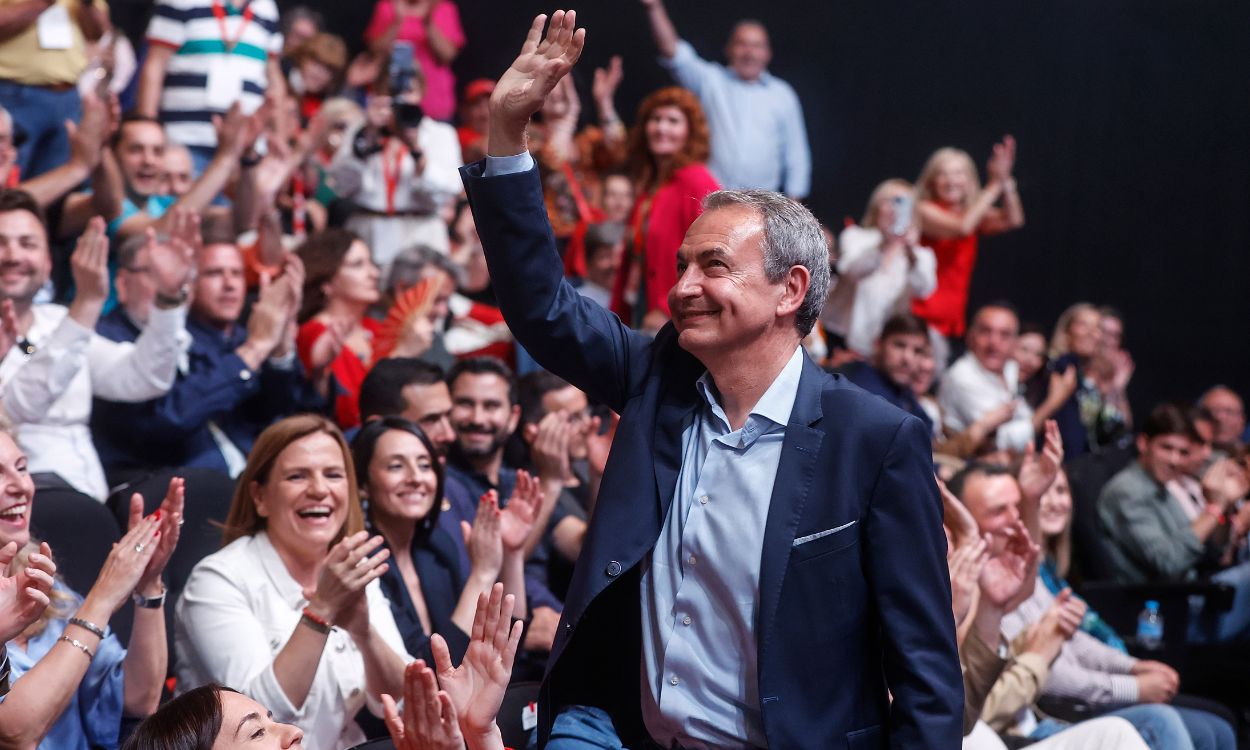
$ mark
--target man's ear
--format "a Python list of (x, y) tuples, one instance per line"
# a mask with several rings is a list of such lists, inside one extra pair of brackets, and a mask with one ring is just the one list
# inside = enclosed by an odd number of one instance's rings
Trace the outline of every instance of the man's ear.
[(794, 314), (799, 310), (805, 298), (810, 285), (810, 272), (805, 266), (795, 265), (790, 267), (784, 279), (784, 291), (778, 303), (776, 313), (779, 318)]

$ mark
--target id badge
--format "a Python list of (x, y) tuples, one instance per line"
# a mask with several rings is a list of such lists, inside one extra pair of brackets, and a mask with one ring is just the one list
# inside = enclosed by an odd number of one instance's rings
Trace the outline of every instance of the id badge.
[(207, 84), (207, 108), (213, 110), (227, 110), (237, 101), (241, 98), (243, 88), (244, 76), (241, 65), (236, 61), (228, 57), (219, 63), (211, 66), (208, 73)]

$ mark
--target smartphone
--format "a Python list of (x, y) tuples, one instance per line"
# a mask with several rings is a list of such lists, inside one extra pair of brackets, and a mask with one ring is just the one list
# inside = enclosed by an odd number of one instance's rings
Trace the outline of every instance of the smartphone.
[(896, 236), (901, 236), (906, 233), (911, 226), (913, 217), (914, 203), (911, 195), (895, 195), (891, 200), (894, 210), (894, 217), (890, 232)]
[(392, 44), (389, 69), (390, 96), (397, 97), (407, 91), (411, 82), (415, 75), (414, 50), (412, 43), (404, 40), (397, 40)]

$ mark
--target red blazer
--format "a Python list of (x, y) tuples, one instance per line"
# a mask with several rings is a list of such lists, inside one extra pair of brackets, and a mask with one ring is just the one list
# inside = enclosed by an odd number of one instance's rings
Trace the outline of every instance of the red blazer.
[[(345, 430), (360, 425), (360, 416), (358, 402), (359, 389), (369, 369), (356, 353), (345, 346), (330, 366), (334, 382), (332, 393), (335, 399), (335, 414), (337, 423)], [(310, 359), (312, 347), (326, 330), (326, 324), (311, 318), (300, 327), (297, 334), (297, 352), (307, 371), (311, 371)], [(374, 320), (366, 316), (362, 321), (363, 327), (373, 336), (377, 335), (380, 325)]]
[(639, 317), (649, 310), (658, 309), (669, 315), (668, 293), (676, 281), (676, 253), (689, 227), (702, 211), (702, 199), (722, 187), (704, 164), (691, 164), (676, 170), (667, 182), (650, 195), (640, 196), (631, 212), (629, 240), (641, 236), (642, 242), (624, 255), (614, 288), (611, 309), (628, 323), (633, 319), (633, 308), (623, 297), (633, 263), (639, 258), (643, 261), (643, 285), (645, 289), (645, 308), (639, 311)]

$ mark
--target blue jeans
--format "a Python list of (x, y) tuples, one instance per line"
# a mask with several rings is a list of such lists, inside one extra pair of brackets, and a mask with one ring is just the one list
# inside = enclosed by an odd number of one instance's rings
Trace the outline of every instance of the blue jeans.
[(1201, 598), (1191, 598), (1191, 614), (1188, 638), (1191, 642), (1204, 643), (1218, 643), (1250, 639), (1250, 561), (1223, 570), (1211, 577), (1211, 581), (1231, 586), (1234, 590), (1233, 604), (1228, 611), (1218, 613), (1205, 611)]
[(8, 81), (0, 81), (0, 103), (12, 116), (15, 132), (19, 130), (25, 134), (25, 140), (18, 149), (18, 161), (21, 171), (21, 179), (26, 180), (47, 172), (66, 163), (70, 155), (68, 136), (65, 127), (66, 119), (77, 124), (81, 118), (81, 100), (75, 87), (59, 92), (46, 87), (25, 85)]
[[(1177, 709), (1170, 706), (1153, 704), (1141, 704), (1110, 712), (1106, 715), (1117, 716), (1131, 723), (1152, 750), (1196, 750), (1189, 733)], [(1043, 719), (1029, 736), (1033, 740), (1042, 740), (1059, 733), (1071, 725), (1064, 722), (1051, 719)]]
[[(615, 729), (613, 721), (606, 711), (592, 706), (573, 705), (564, 707), (555, 717), (549, 740), (546, 746), (547, 750), (625, 750), (623, 745)], [(534, 750), (537, 746), (537, 731), (531, 737), (527, 750)]]

